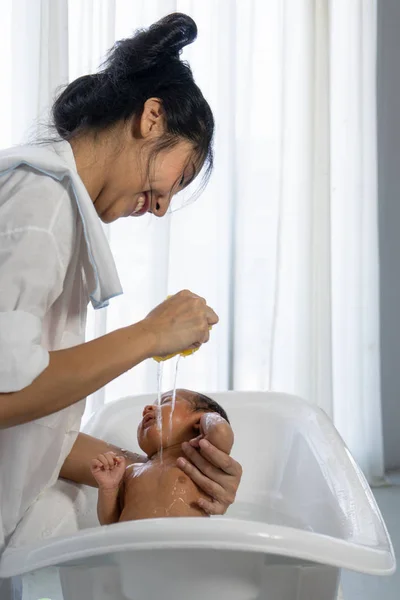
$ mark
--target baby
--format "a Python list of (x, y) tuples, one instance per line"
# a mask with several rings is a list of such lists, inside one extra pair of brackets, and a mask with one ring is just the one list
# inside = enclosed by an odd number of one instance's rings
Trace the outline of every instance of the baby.
[[(234, 439), (233, 432), (224, 409), (213, 400), (195, 392), (181, 389), (176, 392), (175, 408), (172, 414), (172, 392), (162, 395), (160, 406), (157, 404), (145, 406), (137, 434), (139, 446), (148, 457), (148, 462), (127, 465), (124, 457), (118, 456), (112, 452), (100, 455), (92, 461), (91, 470), (99, 486), (97, 511), (100, 524), (105, 525), (117, 522), (150, 518), (201, 516), (209, 516), (201, 507), (201, 499), (206, 497), (193, 481), (176, 466), (177, 459), (184, 456), (182, 444), (191, 440), (193, 446), (198, 447), (201, 439), (207, 440), (223, 452), (230, 453)], [(161, 416), (162, 422), (162, 437), (159, 422)]]

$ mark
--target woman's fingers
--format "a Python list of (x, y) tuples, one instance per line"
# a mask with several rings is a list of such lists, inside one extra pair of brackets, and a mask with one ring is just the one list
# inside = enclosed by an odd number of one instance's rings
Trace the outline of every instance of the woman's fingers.
[(206, 328), (204, 341), (201, 343), (206, 343), (209, 339), (210, 336), (209, 331), (209, 327), (214, 325), (219, 322), (219, 317), (212, 308), (207, 305), (206, 299), (193, 293), (189, 292), (192, 297), (197, 299), (200, 303), (203, 310), (205, 309), (205, 315), (207, 323), (205, 325)]
[(218, 323), (219, 322), (219, 318), (218, 316), (212, 308), (207, 305), (206, 299), (191, 292), (191, 296), (200, 300), (202, 305), (206, 306), (206, 317), (209, 325), (213, 325)]
[(206, 440), (204, 439), (199, 441), (200, 451), (202, 456), (216, 467), (225, 473), (234, 477), (239, 477), (239, 482), (242, 475), (242, 466), (230, 456), (217, 448), (211, 444)]
[(224, 479), (227, 476), (221, 470), (217, 468), (201, 455), (200, 451), (195, 448), (189, 443), (184, 443), (182, 447), (186, 455), (193, 465), (195, 465), (201, 472), (204, 475), (209, 479), (215, 482), (221, 486), (223, 485)]
[(222, 508), (221, 504), (212, 500), (208, 500), (204, 498), (200, 498), (197, 502), (197, 504), (206, 514), (211, 515), (217, 515), (224, 514), (224, 510)]
[(191, 463), (180, 457), (177, 462), (178, 467), (182, 469), (192, 480), (205, 494), (211, 498), (217, 498), (223, 494), (223, 488), (219, 484), (205, 476), (198, 468)]
[(207, 319), (209, 326), (212, 326), (218, 323), (219, 322), (219, 318), (218, 316), (212, 308), (208, 307), (207, 308)]
[(199, 295), (189, 291), (190, 290), (183, 290), (181, 293), (185, 295), (189, 295), (194, 298), (198, 298), (197, 299), (202, 301), (202, 303), (206, 304), (206, 301), (204, 297), (199, 296)]
[(199, 505), (204, 510), (210, 514), (224, 514), (228, 507), (234, 502), (242, 474), (242, 469), (239, 463), (223, 452), (216, 448), (206, 440), (199, 440), (199, 451), (189, 443), (185, 443), (182, 447), (189, 461), (183, 459), (179, 459), (177, 464), (205, 493), (209, 498), (207, 507)]
[(203, 434), (201, 434), (195, 438), (191, 439), (188, 443), (193, 447), (195, 448), (199, 448), (200, 447), (199, 444), (200, 440), (203, 438)]
[(201, 340), (201, 344), (204, 344), (208, 342), (210, 338), (210, 331), (208, 327), (208, 325), (205, 329), (203, 339)]

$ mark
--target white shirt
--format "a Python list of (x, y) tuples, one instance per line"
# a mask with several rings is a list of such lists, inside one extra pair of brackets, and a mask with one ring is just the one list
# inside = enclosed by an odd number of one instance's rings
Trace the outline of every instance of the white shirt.
[[(84, 342), (87, 304), (90, 298), (95, 309), (107, 305), (108, 299), (122, 292), (112, 255), (94, 206), (78, 174), (71, 146), (66, 141), (45, 145), (18, 147), (0, 152), (0, 393), (13, 392), (25, 388), (49, 365), (49, 351), (67, 348)], [(0, 431), (0, 551), (26, 511), (43, 491), (53, 484), (77, 436), (85, 404), (83, 399), (77, 404), (38, 420)]]

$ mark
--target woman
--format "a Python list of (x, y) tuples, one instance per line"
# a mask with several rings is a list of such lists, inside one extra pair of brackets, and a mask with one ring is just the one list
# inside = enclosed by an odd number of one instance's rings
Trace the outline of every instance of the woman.
[[(214, 125), (211, 110), (193, 80), (189, 66), (178, 59), (181, 49), (196, 38), (196, 24), (186, 15), (173, 14), (131, 38), (116, 43), (100, 73), (79, 78), (63, 91), (53, 106), (54, 123), (61, 141), (0, 152), (0, 457), (0, 495), (3, 531), (0, 546), (5, 543), (30, 504), (60, 476), (94, 486), (90, 471), (90, 458), (109, 449), (106, 443), (79, 433), (85, 397), (149, 357), (177, 352), (208, 342), (209, 330), (219, 319), (205, 301), (189, 291), (180, 292), (153, 310), (144, 320), (84, 344), (85, 317), (88, 298), (97, 309), (106, 305), (108, 300), (122, 291), (99, 218), (107, 224), (121, 217), (141, 216), (148, 212), (161, 218), (167, 212), (172, 196), (190, 183), (204, 167), (207, 177), (212, 167), (212, 140)], [(212, 514), (222, 514), (234, 499), (242, 471), (239, 464), (210, 445), (199, 450), (191, 446), (184, 448), (188, 461), (181, 461), (179, 466), (210, 496), (201, 506)]]

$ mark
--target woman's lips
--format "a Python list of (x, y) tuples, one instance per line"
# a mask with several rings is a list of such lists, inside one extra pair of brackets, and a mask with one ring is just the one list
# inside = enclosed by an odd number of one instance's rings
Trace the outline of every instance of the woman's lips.
[(150, 196), (148, 192), (144, 192), (144, 193), (140, 195), (138, 202), (135, 209), (131, 214), (130, 216), (137, 217), (142, 216), (148, 212), (150, 208)]

